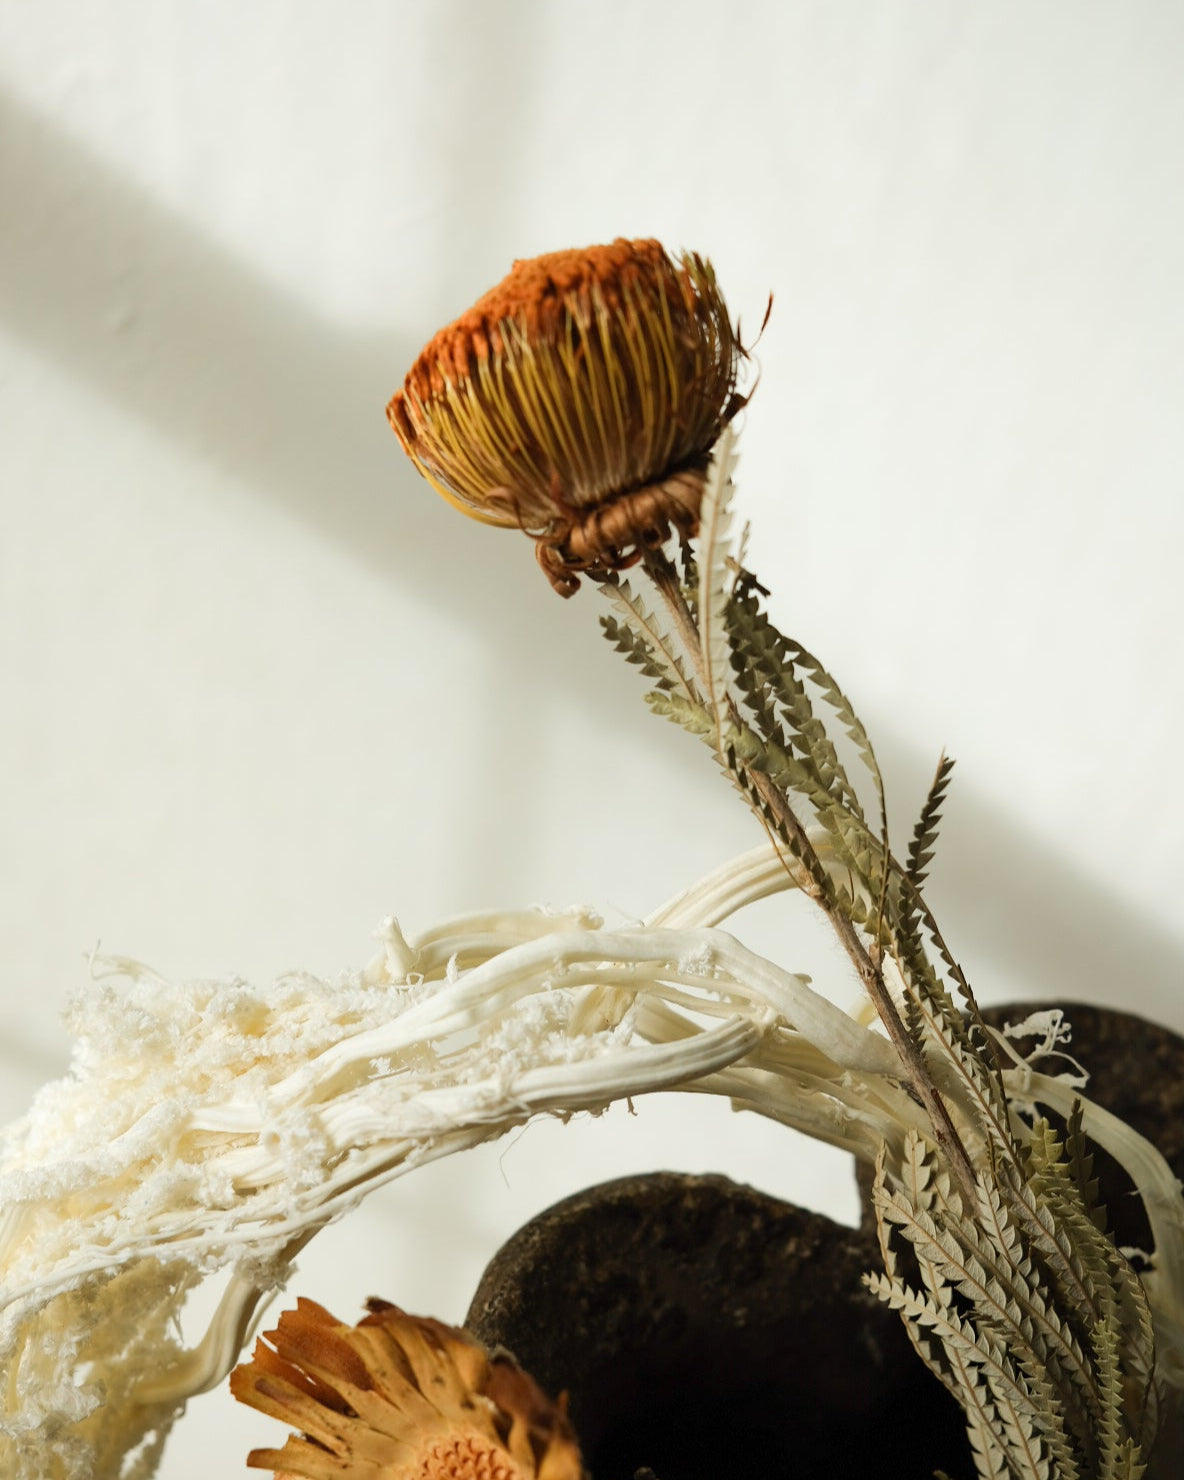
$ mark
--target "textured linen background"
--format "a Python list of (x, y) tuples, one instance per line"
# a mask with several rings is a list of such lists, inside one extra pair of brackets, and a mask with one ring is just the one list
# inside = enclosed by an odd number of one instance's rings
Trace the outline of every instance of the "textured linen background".
[[(385, 913), (414, 933), (445, 915), (490, 904), (592, 902), (617, 921), (639, 915), (758, 835), (700, 747), (645, 715), (640, 684), (597, 637), (593, 593), (560, 603), (537, 572), (527, 541), (463, 521), (414, 476), (385, 425), (382, 408), (423, 341), (524, 254), (633, 234), (706, 252), (750, 333), (776, 293), (742, 441), (741, 507), (779, 618), (839, 674), (878, 742), (900, 835), (944, 745), (960, 760), (931, 892), (950, 937), (985, 999), (1051, 994), (1114, 1002), (1184, 1028), (1178, 745), (1184, 698), (1178, 655), (1184, 316), (1184, 10), (1174, 3), (796, 1), (763, 4), (529, 3), (79, 3), (0, 0), (0, 447), (4, 974), (0, 1006), (3, 1110), (15, 1115), (69, 1054), (57, 1016), (97, 942), (179, 977), (360, 967)], [(846, 1217), (855, 1209), (845, 1162), (716, 1104), (654, 1101), (565, 1128), (549, 1122), (485, 1152), (418, 1172), (315, 1241), (292, 1287), (352, 1316), (370, 1292), (459, 1320), (487, 1256), (529, 1214), (593, 1179), (661, 1166), (722, 1170)], [(220, 1392), (194, 1402), (165, 1459), (165, 1480), (239, 1474), (246, 1449), (279, 1433)], [(845, 964), (791, 899), (742, 920), (739, 933), (847, 1001)]]

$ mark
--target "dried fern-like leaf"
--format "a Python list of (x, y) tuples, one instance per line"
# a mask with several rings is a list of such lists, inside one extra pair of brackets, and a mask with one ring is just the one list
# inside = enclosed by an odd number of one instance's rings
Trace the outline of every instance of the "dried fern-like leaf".
[(998, 1420), (995, 1410), (988, 1397), (983, 1380), (973, 1365), (965, 1361), (959, 1353), (954, 1353), (950, 1361), (957, 1380), (958, 1389), (957, 1393), (967, 1419), (967, 1432), (979, 1480), (1002, 1480), (1006, 1477), (1015, 1477), (1006, 1452), (996, 1437), (998, 1430)]
[[(935, 1149), (914, 1134), (906, 1142), (897, 1189), (889, 1190), (880, 1172), (874, 1201), (888, 1275), (867, 1277), (867, 1286), (901, 1314), (920, 1354), (956, 1395), (964, 1410), (980, 1473), (992, 1474), (1007, 1473), (1027, 1479), (1055, 1474), (1058, 1480), (1077, 1480), (1078, 1470), (1063, 1418), (1059, 1395), (1023, 1342), (1017, 1343), (998, 1316), (999, 1308), (1011, 1310), (1018, 1325), (1024, 1320), (1004, 1285), (965, 1243), (974, 1242), (973, 1224), (968, 1230), (958, 1195), (950, 1190), (948, 1176), (938, 1170)], [(891, 1225), (902, 1229), (927, 1289), (925, 1294), (911, 1289), (897, 1274), (889, 1233)], [(923, 1331), (932, 1331), (940, 1345), (936, 1351), (920, 1338)]]
[[(651, 611), (625, 579), (601, 582), (601, 589), (617, 609), (621, 623), (633, 636), (636, 647), (645, 653), (647, 660), (657, 672), (645, 671), (663, 686), (677, 691), (690, 700), (697, 697), (680, 641), (663, 618)], [(605, 627), (606, 633), (615, 644), (617, 638)]]
[(767, 775), (779, 789), (805, 801), (813, 808), (816, 816), (820, 817), (829, 812), (831, 799), (808, 760), (794, 754), (787, 748), (773, 740), (763, 740), (750, 727), (728, 724), (725, 728), (724, 737), (742, 763)]
[(816, 715), (807, 690), (795, 671), (794, 645), (777, 630), (761, 607), (752, 579), (740, 582), (727, 612), (732, 648), (732, 663), (736, 681), (760, 730), (765, 715), (780, 717), (792, 735), (796, 748), (811, 761), (820, 786), (829, 794), (833, 805), (846, 809), (862, 821), (864, 811), (824, 725)]
[(601, 616), (600, 623), (604, 635), (629, 664), (637, 667), (661, 689), (668, 690), (675, 685), (667, 666), (656, 658), (655, 651), (648, 641), (632, 628), (610, 616)]
[(944, 1054), (946, 1071), (958, 1084), (962, 1101), (973, 1116), (978, 1130), (989, 1139), (995, 1156), (1010, 1164), (1017, 1162), (1018, 1150), (1010, 1125), (1008, 1102), (997, 1070), (976, 1039), (973, 1022), (967, 1023), (948, 994), (936, 979), (927, 980), (922, 988), (913, 977), (908, 984), (918, 995), (918, 1009), (931, 1045)]
[(1091, 1334), (1095, 1367), (1101, 1380), (1103, 1409), (1098, 1429), (1100, 1444), (1099, 1480), (1132, 1480), (1145, 1469), (1139, 1444), (1130, 1432), (1125, 1407), (1119, 1351), (1122, 1339), (1115, 1317), (1109, 1313), (1095, 1324)]
[(696, 610), (700, 647), (700, 671), (706, 702), (716, 716), (717, 729), (722, 729), (726, 714), (729, 643), (726, 616), (735, 576), (735, 565), (731, 558), (731, 501), (733, 490), (732, 474), (735, 462), (735, 433), (726, 427), (715, 446), (700, 505), (697, 567), (698, 581)]
[(918, 888), (925, 880), (933, 855), (941, 819), (941, 811), (955, 762), (943, 753), (914, 831), (909, 849), (906, 871), (907, 877)]
[(787, 864), (788, 871), (800, 887), (806, 887), (815, 898), (830, 899), (834, 893), (834, 884), (809, 841), (804, 827), (787, 825), (786, 816), (778, 809), (772, 806), (757, 784), (760, 773), (755, 773), (743, 764), (735, 749), (725, 740), (722, 762), (736, 786), (784, 858), (793, 861)]
[(954, 1235), (946, 1230), (946, 1255), (958, 1251), (944, 1271), (973, 1303), (981, 1319), (995, 1329), (1023, 1363), (1032, 1362), (1081, 1387), (1086, 1403), (1096, 1403), (1097, 1390), (1075, 1336), (1041, 1290), (1038, 1271), (1032, 1266), (1033, 1279), (1024, 1273), (1023, 1265), (999, 1258), (994, 1242), (985, 1236), (974, 1218), (960, 1220)]
[(1099, 1182), (1093, 1174), (1093, 1157), (1088, 1140), (1083, 1131), (1083, 1114), (1081, 1100), (1076, 1098), (1066, 1124), (1064, 1139), (1065, 1156), (1069, 1174), (1077, 1190), (1086, 1213), (1101, 1233), (1106, 1232), (1106, 1210), (1099, 1196)]
[(873, 782), (882, 821), (881, 832), (886, 831), (884, 789), (882, 777), (872, 744), (862, 723), (858, 718), (853, 707), (833, 677), (813, 655), (798, 643), (788, 640), (787, 644), (792, 654), (795, 666), (803, 669), (826, 703), (835, 713), (848, 737), (855, 746)]
[(646, 694), (646, 701), (653, 712), (669, 719), (700, 739), (705, 739), (714, 745), (715, 717), (703, 703), (680, 694), (658, 690)]
[[(1075, 1283), (1066, 1289), (1064, 1299), (1074, 1298), (1094, 1324), (1112, 1318), (1119, 1337), (1118, 1359), (1133, 1384), (1142, 1391), (1138, 1407), (1151, 1415), (1151, 1381), (1154, 1364), (1154, 1335), (1152, 1314), (1142, 1284), (1128, 1261), (1099, 1227), (1095, 1211), (1083, 1196), (1074, 1165), (1066, 1155), (1064, 1147), (1044, 1118), (1037, 1118), (1028, 1148), (1026, 1191), (1048, 1209), (1056, 1229), (1056, 1242)], [(1069, 1121), (1076, 1140), (1080, 1141), (1081, 1104), (1077, 1100)]]

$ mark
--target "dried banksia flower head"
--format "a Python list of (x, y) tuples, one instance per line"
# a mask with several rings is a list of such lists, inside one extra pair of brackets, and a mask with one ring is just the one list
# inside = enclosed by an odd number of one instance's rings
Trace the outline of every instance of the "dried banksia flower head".
[(247, 1457), (249, 1466), (275, 1471), (282, 1480), (534, 1480), (584, 1480), (579, 1450), (563, 1405), (550, 1402), (530, 1377), (505, 1356), (492, 1357), (464, 1332), (431, 1319), (411, 1316), (384, 1301), (369, 1301), (370, 1313), (356, 1327), (343, 1324), (316, 1303), (301, 1298), (295, 1310), (282, 1313), (277, 1329), (257, 1342), (252, 1360), (233, 1371), (230, 1384), (235, 1398), (301, 1430), (280, 1449), (256, 1449)]
[(454, 506), (484, 522), (522, 529), (535, 539), (539, 561), (555, 589), (568, 596), (578, 588), (580, 572), (598, 576), (626, 567), (677, 530), (688, 537), (695, 532), (709, 451), (723, 428), (745, 402), (736, 390), (739, 361), (745, 355), (708, 261), (688, 252), (672, 260), (656, 240), (618, 240), (610, 245), (563, 251), (515, 262), (509, 276), (427, 344), (388, 406), (388, 419), (416, 467)]

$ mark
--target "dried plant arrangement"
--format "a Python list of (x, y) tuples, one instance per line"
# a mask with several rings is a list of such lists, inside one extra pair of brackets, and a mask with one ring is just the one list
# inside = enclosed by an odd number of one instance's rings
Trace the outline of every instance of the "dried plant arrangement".
[[(962, 1406), (977, 1474), (987, 1480), (1159, 1480), (1180, 1473), (1184, 1369), (1184, 1201), (1173, 1171), (1147, 1139), (1091, 1101), (1078, 1076), (1049, 1073), (988, 1025), (924, 895), (952, 767), (943, 756), (903, 852), (891, 842), (876, 754), (852, 704), (823, 664), (773, 624), (734, 517), (735, 428), (747, 353), (707, 261), (642, 240), (517, 262), (507, 279), (428, 344), (388, 408), (391, 425), (419, 471), (461, 511), (530, 536), (546, 579), (565, 598), (585, 584), (600, 594), (605, 637), (649, 682), (649, 707), (698, 739), (755, 817), (764, 840), (628, 928), (607, 930), (592, 910), (497, 912), (451, 920), (411, 937), (389, 920), (380, 955), (345, 984), (292, 975), (263, 990), (238, 982), (169, 984), (129, 960), (104, 960), (72, 1011), (75, 1063), (5, 1135), (0, 1162), (2, 1472), (24, 1480), (149, 1476), (187, 1398), (226, 1381), (268, 1300), (307, 1240), (381, 1183), (545, 1114), (564, 1116), (661, 1089), (713, 1094), (846, 1150), (872, 1170), (881, 1264), (866, 1285), (901, 1316), (919, 1358)], [(297, 1430), (281, 1448), (254, 1451), (251, 1464), (308, 1480), (482, 1475), (569, 1480), (583, 1465), (567, 1415), (503, 1354), (489, 1354), (462, 1332), (380, 1303), (355, 1327), (302, 1299), (233, 1374), (234, 1394)], [(748, 902), (796, 889), (824, 915), (864, 993), (865, 1009), (849, 1013), (721, 927)], [(1144, 1202), (1153, 1244), (1133, 1262), (1108, 1233), (1090, 1165), (1095, 1145), (1124, 1165)], [(220, 1270), (230, 1277), (204, 1339), (183, 1349), (175, 1316), (191, 1289)]]

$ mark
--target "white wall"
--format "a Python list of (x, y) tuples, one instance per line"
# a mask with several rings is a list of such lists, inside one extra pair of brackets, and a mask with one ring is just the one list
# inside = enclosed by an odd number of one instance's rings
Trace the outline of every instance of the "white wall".
[[(902, 830), (944, 745), (960, 759), (932, 895), (983, 998), (1058, 994), (1119, 1003), (1184, 1028), (1178, 744), (1184, 701), (1180, 662), (1181, 404), (1184, 393), (1184, 95), (1179, 86), (1184, 11), (1171, 1), (784, 0), (780, 3), (362, 3), (0, 3), (0, 733), (3, 1110), (15, 1114), (69, 1051), (57, 1016), (97, 941), (177, 977), (359, 966), (379, 918), (395, 911), (409, 930), (481, 903), (588, 901), (622, 917), (639, 914), (755, 836), (704, 752), (644, 714), (639, 684), (596, 636), (594, 597), (558, 602), (523, 539), (462, 521), (410, 472), (382, 412), (422, 341), (525, 254), (624, 235), (652, 235), (711, 255), (733, 308), (752, 329), (776, 293), (743, 440), (741, 483), (757, 569), (775, 589), (778, 615), (839, 674), (878, 740)], [(588, 1180), (663, 1165), (719, 1169), (840, 1213), (851, 1211), (846, 1167), (724, 1110), (654, 1104), (580, 1128), (537, 1127), (512, 1146), (418, 1173), (313, 1245), (294, 1287), (349, 1314), (369, 1292), (457, 1320), (487, 1256), (526, 1215)], [(240, 1473), (242, 1455), (276, 1428), (217, 1393), (196, 1403), (164, 1463), (165, 1480)], [(840, 958), (785, 904), (753, 921), (757, 941), (846, 997)]]

